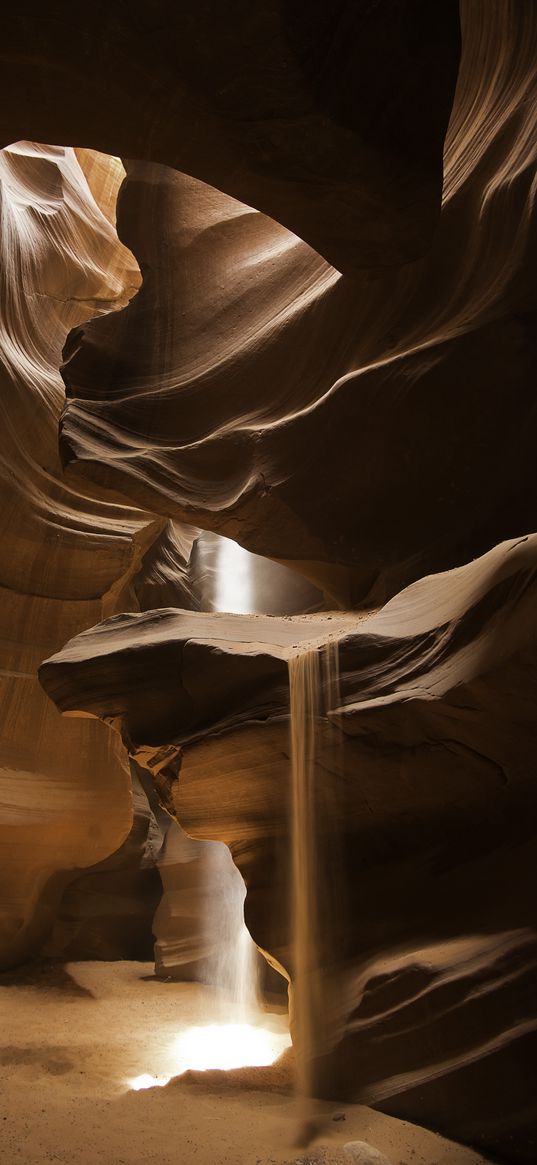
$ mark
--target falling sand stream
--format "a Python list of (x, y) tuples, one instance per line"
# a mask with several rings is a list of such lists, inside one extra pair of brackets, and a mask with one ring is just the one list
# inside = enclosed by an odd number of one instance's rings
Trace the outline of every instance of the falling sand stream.
[(235, 1022), (240, 1024), (257, 1021), (261, 1010), (258, 983), (258, 952), (244, 921), (244, 901), (246, 894), (246, 887), (240, 872), (234, 864), (229, 849), (222, 842), (207, 842), (206, 846), (207, 856), (207, 908), (205, 922), (207, 944), (214, 947), (208, 960), (207, 980), (217, 986), (222, 996), (222, 1012), (227, 1012), (231, 1003)]
[(328, 835), (334, 824), (333, 803), (334, 792), (330, 772), (324, 769), (322, 788), (317, 779), (316, 754), (321, 718), (328, 708), (339, 703), (338, 644), (331, 643), (320, 648), (311, 648), (293, 655), (289, 660), (291, 755), (292, 762), (291, 815), (291, 930), (293, 1039), (295, 1049), (297, 1092), (305, 1101), (305, 1116), (308, 1101), (315, 1093), (315, 1058), (329, 1047), (331, 1039), (325, 955), (327, 947), (331, 901), (329, 872), (326, 860)]

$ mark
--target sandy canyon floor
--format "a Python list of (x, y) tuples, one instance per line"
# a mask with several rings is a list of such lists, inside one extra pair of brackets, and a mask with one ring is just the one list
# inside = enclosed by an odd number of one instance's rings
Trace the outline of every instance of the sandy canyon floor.
[[(292, 1054), (289, 1050), (270, 1068), (184, 1073), (164, 1086), (135, 1091), (128, 1082), (142, 1074), (166, 1075), (173, 1066), (173, 1047), (182, 1030), (214, 1021), (219, 1006), (213, 989), (201, 985), (158, 981), (150, 963), (118, 962), (51, 965), (0, 975), (2, 1046), (0, 1050), (0, 1160), (3, 1165), (42, 1165), (52, 1161), (67, 1165), (204, 1165), (268, 1165), (274, 1163), (313, 1165), (350, 1165), (343, 1147), (348, 1141), (365, 1141), (385, 1154), (391, 1165), (482, 1165), (486, 1158), (422, 1129), (357, 1105), (318, 1105), (319, 1131), (307, 1148), (296, 1148), (299, 1114), (292, 1087)], [(286, 1032), (286, 1015), (276, 1009), (267, 1016), (267, 1025), (281, 1037)]]

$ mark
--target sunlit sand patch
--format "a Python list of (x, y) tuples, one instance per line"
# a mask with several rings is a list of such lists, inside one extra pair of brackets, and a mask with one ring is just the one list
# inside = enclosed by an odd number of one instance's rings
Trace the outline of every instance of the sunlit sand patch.
[(153, 1076), (149, 1074), (143, 1074), (127, 1081), (131, 1090), (139, 1090), (166, 1085), (174, 1076), (179, 1076), (189, 1070), (202, 1071), (212, 1069), (229, 1070), (247, 1067), (263, 1067), (272, 1065), (292, 1042), (288, 1032), (278, 1032), (246, 1023), (230, 1023), (190, 1027), (178, 1036), (172, 1046), (170, 1058), (172, 1069), (168, 1075)]
[(131, 1090), (135, 1090), (137, 1091), (155, 1087), (161, 1087), (166, 1085), (169, 1081), (170, 1077), (166, 1076), (162, 1076), (156, 1077), (149, 1074), (143, 1074), (129, 1080), (128, 1083)]
[(289, 1033), (278, 1033), (246, 1023), (234, 1024), (213, 1025), (190, 1028), (177, 1039), (175, 1049), (178, 1059), (179, 1072), (183, 1072), (189, 1069), (204, 1070), (213, 1068), (230, 1069), (271, 1065), (291, 1043)]

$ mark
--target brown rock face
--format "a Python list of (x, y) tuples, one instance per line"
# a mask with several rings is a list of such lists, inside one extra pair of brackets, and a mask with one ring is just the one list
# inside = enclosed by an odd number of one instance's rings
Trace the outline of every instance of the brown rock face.
[(61, 899), (52, 931), (42, 949), (42, 956), (64, 961), (132, 959), (149, 961), (153, 956), (153, 920), (162, 897), (162, 884), (158, 867), (166, 835), (153, 813), (144, 789), (135, 772), (131, 772), (133, 825), (125, 841), (115, 852), (98, 864), (72, 877)]
[[(535, 355), (535, 293), (528, 275), (534, 250), (533, 206), (536, 19), (530, 6), (463, 4), (463, 54), (446, 146), (442, 215), (426, 255), (395, 266), (392, 259), (368, 260), (368, 270), (339, 273), (306, 243), (278, 223), (189, 177), (142, 163), (130, 164), (119, 207), (119, 233), (138, 258), (145, 276), (142, 291), (125, 311), (90, 324), (69, 339), (64, 370), (68, 401), (61, 423), (61, 452), (73, 482), (90, 479), (121, 490), (148, 508), (226, 534), (252, 551), (292, 563), (347, 605), (377, 605), (423, 574), (458, 566), (504, 539), (532, 529), (536, 503), (533, 458), (535, 416), (532, 377)], [(370, 236), (366, 217), (348, 237), (349, 246)], [(333, 221), (344, 223), (334, 199)]]
[[(152, 519), (131, 507), (89, 498), (63, 482), (57, 447), (57, 426), (64, 395), (57, 367), (66, 334), (75, 322), (126, 303), (141, 281), (133, 256), (120, 244), (109, 216), (109, 205), (122, 177), (119, 163), (88, 156), (81, 158), (92, 178), (93, 196), (74, 150), (22, 143), (0, 152), (1, 239), (2, 248), (0, 337), (2, 409), (0, 473), (2, 545), (0, 572), (0, 616), (2, 713), (0, 827), (2, 846), (2, 897), (0, 909), (0, 962), (17, 962), (38, 948), (53, 921), (62, 890), (76, 870), (102, 861), (125, 840), (132, 823), (132, 799), (128, 768), (111, 732), (96, 732), (91, 723), (75, 722), (63, 729), (52, 705), (44, 698), (35, 673), (44, 652), (57, 649), (66, 638), (114, 609), (114, 599), (135, 569)], [(106, 815), (102, 811), (102, 797), (111, 797)]]
[(341, 269), (404, 262), (427, 249), (438, 215), (443, 137), (450, 111), (459, 55), (458, 14), (456, 0), (438, 0), (433, 10), (427, 0), (385, 0), (384, 5), (357, 0), (267, 0), (255, 5), (243, 0), (225, 8), (216, 0), (183, 3), (161, 0), (149, 7), (138, 0), (126, 12), (102, 2), (85, 9), (79, 24), (65, 0), (55, 5), (53, 17), (43, 20), (41, 4), (25, 0), (4, 19), (1, 53), (3, 97), (0, 132), (3, 145), (24, 136), (43, 141), (72, 142), (113, 154), (165, 163), (212, 184), (284, 223)]
[[(513, 1165), (536, 1160), (535, 1053), (536, 701), (537, 598), (534, 223), (537, 11), (522, 0), (463, 0), (460, 69), (458, 7), (453, 0), (303, 0), (91, 5), (76, 19), (63, 0), (47, 11), (25, 0), (3, 18), (0, 142), (31, 137), (75, 146), (18, 143), (0, 151), (1, 516), (0, 673), (5, 717), (0, 752), (0, 960), (14, 965), (42, 948), (57, 957), (147, 956), (154, 933), (159, 972), (201, 976), (210, 945), (203, 924), (207, 842), (226, 842), (247, 885), (246, 918), (259, 946), (289, 977), (298, 1059), (302, 1058), (304, 981), (322, 1022), (308, 1068), (317, 1094), (358, 1099), (474, 1144)], [(240, 560), (225, 557), (221, 534), (257, 555), (243, 615), (215, 614), (222, 577), (237, 584)], [(300, 941), (300, 844), (307, 852), (315, 965), (305, 971)], [(310, 740), (312, 801), (297, 831), (297, 747)], [(300, 732), (299, 660), (320, 680)]]
[(118, 160), (89, 152), (22, 142), (0, 152), (1, 245), (0, 374), (3, 424), (0, 435), (0, 475), (2, 554), (0, 570), (0, 684), (4, 701), (0, 753), (0, 836), (1, 842), (0, 965), (17, 963), (41, 950), (55, 957), (151, 957), (152, 921), (163, 889), (156, 867), (162, 846), (149, 838), (155, 824), (143, 789), (132, 790), (129, 768), (113, 734), (97, 734), (90, 723), (74, 723), (60, 732), (58, 717), (37, 682), (37, 667), (44, 654), (59, 647), (68, 636), (123, 605), (137, 609), (167, 601), (198, 604), (189, 564), (197, 531), (162, 521), (121, 502), (73, 490), (63, 480), (57, 444), (57, 428), (64, 396), (58, 369), (66, 336), (73, 324), (124, 305), (142, 281), (133, 255), (119, 242), (115, 229), (115, 202), (124, 171)]
[[(113, 618), (78, 637), (40, 669), (41, 682), (63, 712), (84, 711), (115, 722), (133, 753), (140, 755), (142, 743), (183, 748), (180, 777), (171, 794), (180, 820), (192, 835), (226, 841), (248, 884), (247, 919), (256, 941), (293, 974), (292, 940), (289, 932), (290, 754), (286, 704), (286, 662), (299, 650), (319, 651), (329, 637), (339, 643), (340, 700), (317, 725), (316, 786), (321, 799), (330, 785), (336, 795), (317, 819), (321, 859), (326, 836), (334, 849), (324, 854), (326, 882), (339, 869), (334, 900), (328, 902), (320, 959), (330, 978), (331, 1042), (316, 1064), (317, 1087), (324, 1095), (353, 1096), (413, 1120), (419, 1118), (493, 1151), (514, 1150), (513, 1160), (528, 1160), (535, 1133), (528, 1059), (535, 1052), (536, 1000), (533, 982), (536, 951), (533, 898), (537, 856), (532, 758), (535, 750), (534, 683), (537, 625), (535, 621), (536, 535), (504, 544), (467, 567), (419, 581), (366, 621), (349, 626), (349, 616), (272, 620), (166, 611)], [(342, 887), (345, 912), (336, 911)]]

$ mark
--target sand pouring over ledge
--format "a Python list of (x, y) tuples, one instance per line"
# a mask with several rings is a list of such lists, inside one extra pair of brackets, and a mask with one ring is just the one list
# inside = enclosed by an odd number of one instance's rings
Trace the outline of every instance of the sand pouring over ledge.
[[(41, 681), (62, 711), (90, 713), (114, 724), (133, 759), (149, 769), (169, 807), (193, 838), (224, 841), (229, 846), (247, 885), (246, 922), (255, 940), (280, 968), (292, 969), (289, 808), (291, 786), (288, 660), (306, 649), (322, 654), (323, 642), (338, 640), (340, 704), (318, 721), (314, 761), (319, 788), (335, 782), (342, 840), (331, 856), (341, 864), (348, 916), (361, 926), (338, 928), (328, 947), (331, 1045), (316, 1058), (316, 1089), (325, 1097), (347, 1097), (407, 1113), (428, 1110), (431, 1125), (456, 1111), (462, 1135), (482, 1144), (486, 1098), (477, 1087), (482, 1059), (503, 1079), (502, 1064), (509, 1063), (510, 1104), (522, 1115), (532, 1103), (532, 1079), (521, 1060), (514, 1069), (513, 1046), (532, 1047), (537, 1029), (533, 1005), (533, 903), (524, 871), (532, 848), (504, 846), (505, 829), (532, 800), (531, 759), (536, 728), (532, 702), (519, 704), (513, 680), (521, 668), (528, 683), (527, 656), (537, 642), (535, 603), (537, 536), (511, 540), (459, 570), (421, 579), (366, 619), (328, 614), (287, 619), (221, 615), (168, 610), (116, 617), (79, 636), (40, 668)], [(493, 1140), (509, 1148), (510, 1120), (496, 1119)], [(334, 683), (322, 672), (323, 690), (334, 692)], [(474, 1012), (482, 1035), (472, 1037)], [(496, 1004), (509, 998), (509, 1016)], [(437, 799), (441, 792), (444, 806), (440, 823)], [(523, 728), (513, 736), (513, 716)]]
[[(250, 955), (268, 998), (282, 999), (282, 970), (292, 982), (290, 1015), (303, 1087), (349, 1113), (357, 1103), (445, 1135), (505, 1165), (533, 1165), (537, 1157), (537, 938), (534, 891), (537, 880), (537, 498), (536, 320), (537, 5), (519, 0), (200, 0), (85, 4), (20, 0), (4, 13), (1, 44), (0, 163), (0, 966), (14, 968), (22, 991), (28, 959), (56, 965), (153, 963), (162, 979), (206, 983), (214, 955), (226, 981), (246, 981)], [(263, 1081), (274, 1115), (289, 1077), (290, 1051), (263, 1068), (181, 1075), (180, 1083), (124, 1091), (111, 1102), (133, 1160), (154, 1150), (128, 1141), (128, 1113), (161, 1112), (172, 1146), (170, 1098), (241, 1088), (242, 1114)], [(338, 641), (339, 687), (322, 664), (314, 749), (304, 746), (310, 731), (288, 731), (296, 657)], [(245, 924), (257, 945), (237, 943), (234, 976), (207, 846), (226, 846), (245, 884)], [(24, 1022), (4, 1051), (41, 1133), (32, 1091), (44, 1073), (26, 1053)], [(144, 1057), (122, 1042), (127, 1080), (166, 1078), (171, 1066), (150, 1062), (151, 1019), (146, 1021)], [(48, 1096), (85, 1071), (59, 1047), (46, 1059)], [(313, 1110), (300, 1149), (311, 1157), (323, 1119)], [(42, 1144), (51, 1157), (64, 1153), (74, 1104), (64, 1110), (65, 1135)], [(363, 1157), (371, 1128), (352, 1127), (354, 1163)], [(202, 1006), (190, 1029), (214, 1028), (213, 1007)], [(62, 1027), (41, 992), (34, 1007)], [(113, 1029), (124, 1000), (116, 999), (107, 1014)], [(233, 606), (242, 616), (214, 615), (214, 606)], [(300, 1045), (314, 1048), (305, 1073)], [(109, 1151), (122, 1160), (119, 1132)], [(92, 1148), (94, 1116), (83, 1127)]]

